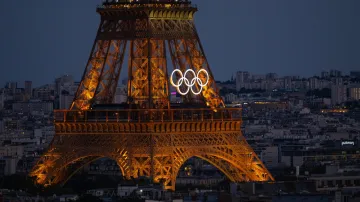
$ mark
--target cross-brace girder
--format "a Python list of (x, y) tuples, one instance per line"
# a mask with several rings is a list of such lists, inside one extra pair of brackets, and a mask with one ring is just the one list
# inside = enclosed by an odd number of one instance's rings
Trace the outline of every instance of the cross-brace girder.
[[(117, 133), (106, 133), (102, 127), (92, 127), (92, 131), (88, 131), (87, 123), (76, 123), (70, 124), (62, 123), (56, 124), (56, 129), (57, 135), (52, 144), (49, 150), (41, 159), (31, 174), (37, 177), (39, 183), (44, 184), (50, 184), (63, 183), (72, 175), (72, 171), (76, 170), (91, 161), (100, 157), (107, 157), (116, 160), (124, 177), (128, 179), (132, 177), (135, 178), (142, 176), (152, 176), (155, 182), (161, 181), (167, 189), (175, 189), (176, 176), (179, 170), (186, 160), (195, 156), (203, 159), (212, 164), (225, 174), (229, 179), (235, 182), (250, 181), (264, 181), (273, 180), (272, 176), (267, 170), (243, 137), (240, 131), (240, 123), (229, 121), (230, 122), (203, 123), (211, 128), (204, 128), (201, 124), (191, 124), (168, 127), (159, 127), (159, 123), (138, 123), (142, 126), (136, 126), (137, 124), (124, 124), (130, 126), (118, 126), (125, 128), (130, 127), (139, 128), (136, 130), (129, 130), (127, 134), (120, 131)], [(183, 129), (191, 131), (187, 133), (182, 132)], [(86, 130), (87, 135), (81, 133), (82, 130)], [(149, 156), (152, 149), (153, 151), (153, 157)], [(176, 132), (176, 128), (182, 129)], [(104, 134), (98, 136), (99, 132)], [(218, 128), (223, 128), (219, 132)], [(97, 134), (92, 135), (92, 132)]]

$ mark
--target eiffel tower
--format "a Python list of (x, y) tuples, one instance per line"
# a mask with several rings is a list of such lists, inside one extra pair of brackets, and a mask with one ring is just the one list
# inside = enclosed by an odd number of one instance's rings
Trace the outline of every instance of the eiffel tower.
[[(82, 167), (95, 160), (106, 157), (116, 161), (124, 178), (130, 179), (148, 175), (154, 182), (162, 182), (166, 189), (175, 190), (175, 182), (180, 168), (186, 160), (192, 157), (198, 157), (210, 163), (221, 171), (233, 182), (256, 181), (273, 181), (274, 179), (245, 140), (241, 132), (241, 108), (226, 108), (216, 86), (214, 78), (206, 58), (193, 20), (197, 7), (186, 0), (108, 0), (96, 8), (102, 19), (81, 81), (70, 109), (54, 111), (55, 136), (48, 149), (39, 159), (30, 174), (36, 178), (37, 183), (47, 186), (57, 184), (63, 184)], [(114, 109), (100, 107), (113, 102), (125, 55), (128, 50), (128, 66), (127, 103)], [(175, 106), (170, 103), (170, 88), (172, 84), (181, 95), (184, 104)], [(173, 73), (168, 72), (167, 55), (170, 55)]]

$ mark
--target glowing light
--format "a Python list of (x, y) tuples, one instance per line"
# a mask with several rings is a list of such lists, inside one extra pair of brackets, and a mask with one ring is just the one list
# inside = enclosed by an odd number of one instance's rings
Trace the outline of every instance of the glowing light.
[(354, 147), (355, 143), (352, 141), (346, 141), (341, 143), (342, 147), (344, 145), (353, 145)]
[[(199, 95), (202, 91), (203, 87), (204, 87), (208, 84), (209, 80), (209, 76), (207, 71), (204, 69), (200, 69), (196, 74), (194, 70), (190, 69), (186, 70), (184, 74), (178, 69), (174, 69), (172, 73), (171, 72), (170, 82), (172, 86), (174, 86), (181, 95), (185, 95), (189, 93), (190, 89), (194, 95)], [(199, 77), (199, 76), (202, 71), (206, 76), (206, 81), (204, 84), (203, 82)], [(175, 73), (177, 73), (181, 76), (180, 77), (175, 84), (173, 80), (173, 77)], [(187, 88), (188, 89), (184, 92), (183, 93), (180, 89), (180, 86), (184, 83)], [(197, 83), (200, 88), (197, 92), (194, 91), (193, 86)], [(189, 72), (193, 75), (191, 80), (189, 82), (189, 79), (185, 76), (187, 76)]]

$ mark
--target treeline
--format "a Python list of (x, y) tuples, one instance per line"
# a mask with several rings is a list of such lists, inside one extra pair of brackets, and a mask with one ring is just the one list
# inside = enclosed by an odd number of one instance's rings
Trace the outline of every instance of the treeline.
[(306, 96), (313, 96), (321, 98), (331, 98), (331, 89), (329, 88), (322, 88), (324, 89), (319, 89), (309, 90), (306, 94)]
[(265, 90), (261, 89), (249, 89), (241, 88), (240, 91), (238, 91), (235, 89), (230, 89), (225, 87), (220, 90), (220, 95), (225, 95), (231, 93), (236, 94), (251, 93), (258, 93), (265, 92)]

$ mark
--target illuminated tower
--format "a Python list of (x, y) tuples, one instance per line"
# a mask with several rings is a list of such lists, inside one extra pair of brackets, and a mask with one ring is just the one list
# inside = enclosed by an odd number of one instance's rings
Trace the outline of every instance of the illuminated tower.
[[(197, 8), (187, 1), (174, 0), (107, 1), (97, 8), (101, 21), (93, 47), (79, 87), (70, 110), (64, 111), (55, 111), (55, 126), (56, 134), (48, 150), (40, 159), (30, 174), (37, 177), (37, 182), (46, 185), (66, 182), (76, 171), (88, 163), (102, 157), (107, 157), (116, 160), (125, 178), (144, 176), (149, 176), (156, 182), (162, 182), (167, 189), (175, 189), (175, 182), (178, 171), (183, 163), (191, 157), (196, 156), (209, 162), (219, 169), (232, 181), (267, 181), (273, 179), (241, 134), (241, 109), (226, 109), (215, 85), (215, 81), (201, 45), (193, 20)], [(112, 103), (126, 52), (128, 50), (128, 105), (123, 109), (101, 111), (97, 106)], [(188, 107), (186, 109), (172, 108), (169, 102), (169, 85), (176, 86)], [(166, 54), (171, 56), (172, 68), (168, 68)], [(191, 107), (194, 102), (203, 103), (203, 108)]]

